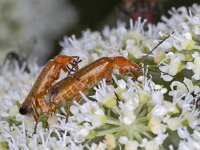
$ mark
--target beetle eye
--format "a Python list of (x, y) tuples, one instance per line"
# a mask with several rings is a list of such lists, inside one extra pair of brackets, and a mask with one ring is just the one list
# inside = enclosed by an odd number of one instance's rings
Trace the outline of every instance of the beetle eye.
[(28, 108), (24, 108), (22, 106), (19, 110), (20, 114), (22, 115), (26, 115), (28, 113), (29, 109)]

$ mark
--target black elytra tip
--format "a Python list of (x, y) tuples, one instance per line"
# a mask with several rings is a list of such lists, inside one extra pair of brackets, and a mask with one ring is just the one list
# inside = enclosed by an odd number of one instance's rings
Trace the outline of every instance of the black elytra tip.
[(21, 107), (19, 110), (20, 114), (22, 115), (26, 115), (28, 113), (28, 109), (26, 108)]

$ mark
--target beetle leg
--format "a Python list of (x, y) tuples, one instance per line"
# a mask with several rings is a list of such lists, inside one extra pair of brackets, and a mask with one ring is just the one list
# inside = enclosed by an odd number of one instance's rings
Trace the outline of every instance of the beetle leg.
[(68, 76), (73, 74), (74, 73), (79, 69), (78, 65), (82, 60), (77, 56), (71, 56), (75, 59), (71, 62), (70, 63), (70, 64), (66, 66), (66, 68), (68, 71)]
[(56, 109), (51, 107), (53, 106), (50, 107), (43, 98), (37, 98), (36, 100), (35, 98), (36, 108), (38, 108), (48, 117), (50, 117), (52, 112)]
[[(73, 56), (57, 55), (59, 56), (54, 57), (53, 60), (49, 61), (46, 66), (48, 69), (49, 70), (51, 69), (53, 65), (55, 66), (59, 66), (58, 68), (63, 70), (65, 72), (72, 71), (70, 70), (74, 68), (78, 69), (78, 63), (79, 63), (83, 60), (79, 59), (78, 55), (77, 57)], [(71, 65), (72, 67), (71, 69), (67, 66)]]
[(66, 117), (66, 122), (67, 124), (69, 115), (70, 111), (70, 108), (72, 104), (73, 100), (68, 102), (70, 103), (68, 105), (67, 103), (67, 107), (66, 114), (67, 112)]
[(66, 122), (67, 124), (69, 115), (70, 111), (70, 108), (74, 100), (76, 100), (80, 99), (81, 97), (79, 93), (78, 95), (73, 98), (73, 100), (69, 101), (69, 104), (67, 104), (67, 109), (66, 113), (67, 112), (66, 118)]
[(106, 82), (111, 83), (112, 83), (112, 77), (113, 67), (111, 67), (107, 73), (105, 73), (104, 77), (106, 78)]
[(34, 131), (32, 135), (35, 134), (36, 134), (37, 127), (39, 120), (39, 115), (36, 108), (35, 104), (34, 103), (32, 107), (34, 112), (33, 111), (34, 115), (34, 118), (35, 122)]
[(69, 71), (68, 70), (68, 75), (66, 76), (69, 76), (76, 72), (78, 69), (78, 67), (71, 67), (70, 69), (70, 66), (67, 66), (67, 68)]

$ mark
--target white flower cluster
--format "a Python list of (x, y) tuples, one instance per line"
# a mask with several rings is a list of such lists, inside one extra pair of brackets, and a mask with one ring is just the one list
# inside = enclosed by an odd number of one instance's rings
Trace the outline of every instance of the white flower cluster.
[[(55, 122), (61, 117), (56, 118), (52, 117), (49, 121), (50, 125), (53, 129), (48, 130), (43, 128), (40, 122), (37, 129), (38, 130), (37, 134), (33, 135), (34, 129), (34, 125), (35, 123), (34, 118), (26, 116), (22, 116), (19, 112), (20, 105), (24, 100), (28, 93), (28, 92), (33, 84), (36, 77), (41, 68), (35, 64), (37, 63), (28, 64), (32, 71), (29, 73), (25, 72), (24, 70), (26, 63), (21, 69), (16, 61), (14, 64), (15, 66), (13, 70), (8, 60), (7, 63), (1, 68), (0, 79), (1, 83), (0, 86), (1, 90), (0, 95), (1, 99), (0, 100), (0, 149), (11, 149), (15, 150), (22, 149), (28, 150), (29, 149), (66, 149), (66, 144), (69, 149), (82, 149), (83, 146), (73, 142), (73, 138), (67, 135), (67, 130), (61, 131), (52, 127)], [(53, 136), (51, 137), (52, 132), (54, 132), (58, 138), (56, 138)]]
[[(51, 0), (17, 0), (19, 1), (13, 0), (0, 0), (0, 43), (1, 41), (0, 50), (0, 60), (2, 60), (7, 51), (14, 50), (21, 48), (26, 55), (30, 55), (30, 53), (34, 53), (42, 58), (42, 56), (46, 56), (50, 53), (49, 49), (51, 48), (52, 44), (52, 40), (56, 39), (59, 36), (65, 31), (69, 29), (77, 20), (77, 14), (74, 7), (66, 0), (61, 0), (57, 1)], [(43, 60), (44, 62), (44, 59), (40, 59), (40, 61)]]
[[(83, 66), (96, 59), (103, 56), (109, 56), (107, 57), (121, 55), (125, 57), (127, 57), (129, 53), (132, 57), (136, 58), (140, 58), (143, 54), (144, 52), (148, 52), (157, 44), (152, 42), (152, 39), (158, 39), (159, 35), (157, 30), (155, 30), (155, 27), (151, 25), (148, 25), (149, 29), (147, 32), (143, 29), (146, 23), (146, 21), (141, 22), (141, 21), (140, 17), (137, 22), (133, 25), (133, 21), (130, 21), (130, 30), (127, 29), (124, 24), (120, 22), (118, 23), (116, 28), (112, 29), (106, 26), (102, 32), (102, 34), (98, 32), (92, 32), (88, 30), (84, 32), (82, 38), (78, 39), (77, 40), (74, 36), (67, 38), (69, 37), (64, 37), (64, 41), (60, 43), (63, 48), (62, 54), (69, 55), (73, 54), (81, 57), (83, 61), (82, 64)], [(126, 51), (123, 50), (125, 49)]]
[[(0, 148), (5, 149), (66, 149), (80, 150), (84, 149), (99, 150), (123, 149), (128, 150), (146, 149), (144, 150), (173, 149), (187, 150), (190, 149), (196, 150), (200, 149), (200, 91), (198, 79), (200, 75), (198, 64), (199, 60), (199, 40), (200, 36), (198, 31), (200, 26), (199, 5), (193, 5), (188, 13), (185, 7), (182, 7), (177, 10), (174, 9), (170, 12), (172, 17), (168, 19), (164, 18), (165, 23), (161, 23), (156, 26), (148, 25), (148, 31), (144, 30), (145, 22), (138, 21), (135, 25), (130, 24), (130, 29), (127, 29), (124, 24), (120, 23), (116, 29), (105, 28), (102, 33), (88, 31), (84, 32), (83, 37), (79, 39), (73, 37), (69, 38), (65, 37), (64, 42), (60, 43), (63, 47), (63, 54), (69, 55), (73, 54), (83, 59), (82, 66), (86, 65), (100, 57), (105, 56), (113, 57), (120, 55), (135, 61), (144, 61), (143, 59), (156, 44), (153, 40), (161, 41), (165, 36), (164, 32), (167, 33), (175, 32), (145, 59), (150, 59), (149, 70), (144, 69), (144, 75), (139, 77), (135, 82), (131, 76), (123, 77), (119, 76), (117, 70), (113, 75), (113, 81), (107, 84), (105, 79), (99, 82), (87, 96), (80, 91), (82, 98), (81, 102), (74, 101), (70, 108), (70, 114), (66, 123), (66, 112), (64, 108), (60, 107), (60, 113), (53, 114), (48, 120), (49, 128), (44, 127), (46, 121), (39, 122), (36, 134), (32, 135), (34, 128), (34, 119), (30, 117), (20, 115), (18, 110), (25, 97), (34, 81), (36, 75), (41, 68), (34, 64), (30, 65), (31, 73), (24, 72), (24, 67), (21, 68), (16, 64), (15, 68), (10, 69), (9, 64), (5, 64), (1, 69), (0, 80), (2, 84), (0, 86), (1, 90), (0, 117)], [(163, 81), (155, 80), (159, 74), (151, 71), (151, 66), (162, 72)]]
[(163, 79), (167, 81), (173, 80), (172, 79), (172, 77), (180, 72), (185, 69), (192, 70), (193, 74), (191, 79), (199, 80), (200, 78), (200, 69), (198, 65), (196, 65), (200, 62), (199, 51), (200, 47), (199, 43), (200, 35), (200, 14), (199, 9), (197, 9), (199, 6), (195, 4), (188, 10), (188, 9), (184, 7), (180, 7), (177, 11), (174, 7), (170, 13), (173, 17), (169, 18), (163, 17), (163, 19), (164, 23), (161, 23), (157, 26), (159, 30), (164, 32), (168, 30), (174, 31), (175, 33), (169, 39), (167, 43), (166, 41), (162, 48), (164, 49), (164, 50), (169, 52), (166, 56), (160, 63), (160, 68), (163, 72), (167, 72), (168, 73), (173, 76), (171, 76), (167, 74), (162, 74)]

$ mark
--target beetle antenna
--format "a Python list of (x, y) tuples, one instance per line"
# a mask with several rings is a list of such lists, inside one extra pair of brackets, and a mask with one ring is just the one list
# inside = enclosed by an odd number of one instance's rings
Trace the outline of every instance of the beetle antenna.
[(170, 34), (159, 43), (146, 55), (142, 58), (142, 63), (143, 61), (143, 60), (147, 58), (150, 54), (152, 54), (155, 49), (159, 46), (171, 36), (171, 34), (173, 34), (174, 32), (173, 30), (172, 33)]
[[(180, 78), (174, 76), (166, 72), (164, 72), (160, 70), (159, 71), (165, 75), (169, 75), (170, 76), (174, 79), (180, 80)], [(189, 92), (189, 90), (186, 84), (182, 81), (182, 82), (185, 86), (188, 92)], [(155, 70), (155, 69), (154, 68), (154, 70)]]

